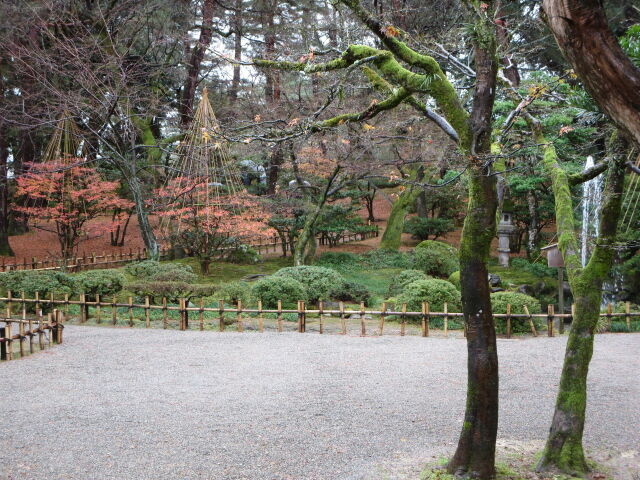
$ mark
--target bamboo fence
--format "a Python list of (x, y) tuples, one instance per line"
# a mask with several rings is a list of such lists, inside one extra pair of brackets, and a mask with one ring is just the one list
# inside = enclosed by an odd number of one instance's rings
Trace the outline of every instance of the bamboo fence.
[[(63, 342), (64, 316), (62, 311), (55, 309), (45, 316), (41, 313), (35, 318), (27, 318), (26, 303), (22, 303), (22, 311), (21, 318), (14, 318), (12, 310), (12, 299), (8, 297), (5, 317), (0, 319), (0, 323), (4, 323), (4, 327), (0, 327), (0, 360), (12, 360), (17, 353), (21, 359), (26, 355), (27, 351), (25, 344), (28, 339), (28, 351), (31, 355), (37, 350), (41, 350)], [(12, 329), (17, 325), (17, 333)]]
[[(139, 248), (112, 253), (104, 251), (100, 254), (92, 251), (89, 255), (84, 251), (82, 255), (67, 259), (66, 264), (62, 258), (49, 256), (44, 258), (30, 257), (32, 258), (23, 257), (22, 261), (16, 257), (11, 261), (4, 257), (0, 260), (0, 272), (6, 272), (20, 270), (56, 270), (65, 269), (71, 271), (77, 271), (106, 268), (147, 259), (148, 254), (146, 249)], [(280, 252), (282, 243), (278, 236), (274, 235), (273, 237), (247, 243), (260, 254)], [(339, 237), (338, 243), (349, 243), (379, 236), (379, 230), (377, 229), (369, 232), (355, 233), (346, 233)], [(160, 249), (160, 259), (169, 257), (171, 253), (169, 249)], [(328, 239), (323, 235), (318, 235), (318, 242), (322, 245), (329, 245)], [(221, 254), (230, 248), (220, 249)]]
[[(214, 306), (206, 306), (203, 298), (191, 301), (185, 297), (172, 304), (165, 296), (158, 304), (145, 297), (143, 303), (137, 302), (131, 296), (124, 302), (113, 297), (104, 302), (98, 295), (92, 300), (82, 293), (76, 301), (67, 295), (62, 299), (56, 299), (54, 295), (44, 298), (37, 294), (31, 299), (22, 295), (16, 298), (9, 291), (6, 297), (0, 297), (0, 301), (6, 303), (6, 318), (0, 320), (8, 325), (14, 321), (23, 326), (33, 320), (45, 330), (62, 323), (61, 319), (75, 319), (81, 324), (93, 319), (96, 324), (102, 324), (169, 328), (207, 330), (263, 331), (268, 330), (280, 332), (288, 331), (347, 334), (358, 334), (362, 336), (399, 335), (416, 335), (428, 337), (434, 328), (432, 322), (438, 318), (438, 336), (447, 336), (453, 328), (462, 329), (466, 335), (462, 312), (450, 312), (445, 304), (442, 312), (431, 311), (428, 303), (423, 303), (420, 311), (408, 311), (405, 303), (398, 309), (389, 308), (385, 302), (379, 310), (368, 310), (363, 303), (358, 306), (350, 305), (346, 309), (344, 303), (319, 303), (317, 308), (307, 308), (305, 302), (299, 301), (296, 308), (282, 308), (282, 302), (274, 309), (263, 308), (260, 301), (255, 308), (249, 308), (240, 302), (230, 307), (221, 300)], [(505, 314), (494, 314), (496, 325), (500, 326), (506, 338), (512, 338), (514, 320), (523, 320), (536, 338), (540, 333), (536, 325), (546, 325), (546, 333), (550, 338), (555, 335), (554, 320), (562, 322), (572, 319), (572, 314), (557, 314), (552, 304), (545, 313), (529, 313), (527, 306), (522, 307), (525, 313), (511, 313), (513, 307), (509, 304)], [(628, 302), (624, 313), (614, 313), (611, 304), (602, 315), (610, 327), (614, 318), (623, 318), (628, 332), (640, 316), (640, 312), (631, 312)], [(54, 317), (44, 320), (44, 308), (54, 313)], [(12, 319), (14, 308), (21, 312), (21, 320)], [(27, 319), (27, 311), (35, 311), (35, 320)], [(73, 305), (77, 313), (75, 317), (69, 311)]]

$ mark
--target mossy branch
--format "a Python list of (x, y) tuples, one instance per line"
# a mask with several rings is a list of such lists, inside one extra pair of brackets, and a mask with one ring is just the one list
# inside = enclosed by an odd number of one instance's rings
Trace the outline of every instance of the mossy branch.
[(568, 176), (569, 185), (573, 186), (581, 184), (586, 182), (596, 177), (600, 174), (607, 170), (609, 166), (609, 162), (606, 158), (604, 161), (582, 172)]

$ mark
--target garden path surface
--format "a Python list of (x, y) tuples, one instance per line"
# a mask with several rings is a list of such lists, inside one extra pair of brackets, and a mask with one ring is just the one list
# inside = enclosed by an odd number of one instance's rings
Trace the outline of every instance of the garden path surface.
[[(67, 326), (64, 344), (25, 358), (0, 364), (2, 383), (0, 418), (0, 479), (297, 479), (339, 480), (416, 478), (421, 466), (453, 451), (464, 409), (466, 344), (462, 338), (360, 337), (305, 334), (188, 332)], [(640, 443), (640, 355), (640, 334), (598, 335), (589, 380), (589, 400), (586, 443), (602, 459), (613, 459), (627, 471), (638, 466)], [(540, 446), (549, 425), (564, 350), (565, 338), (498, 340), (501, 367), (500, 444), (508, 451)]]

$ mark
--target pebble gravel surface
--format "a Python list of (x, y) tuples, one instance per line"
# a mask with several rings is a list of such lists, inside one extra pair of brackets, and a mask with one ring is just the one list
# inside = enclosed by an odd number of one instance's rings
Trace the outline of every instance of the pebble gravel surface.
[[(368, 337), (288, 333), (216, 333), (67, 326), (63, 344), (19, 360), (0, 363), (0, 479), (178, 479), (327, 480), (416, 478), (421, 466), (439, 456), (453, 453), (464, 410), (466, 371), (466, 343), (462, 338)], [(636, 334), (598, 335), (589, 378), (589, 403), (585, 438), (588, 448), (637, 455), (640, 444), (640, 334)], [(566, 338), (540, 338), (498, 340), (501, 370), (500, 421), (499, 436), (501, 444), (543, 440), (550, 423)]]

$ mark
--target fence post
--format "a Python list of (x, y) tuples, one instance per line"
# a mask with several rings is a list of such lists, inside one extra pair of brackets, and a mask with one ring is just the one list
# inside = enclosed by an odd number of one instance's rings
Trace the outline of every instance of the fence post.
[(199, 315), (199, 323), (200, 331), (204, 331), (204, 298), (202, 297), (200, 298)]
[(50, 319), (49, 323), (50, 327), (50, 344), (53, 343), (57, 343), (57, 327), (56, 320), (57, 312), (58, 311), (54, 310), (48, 313), (48, 319)]
[(47, 330), (49, 330), (48, 343), (50, 348), (53, 342), (52, 336), (53, 338), (52, 321), (52, 313), (48, 311), (47, 316), (46, 324), (47, 326)]
[(607, 315), (607, 320), (608, 330), (611, 331), (612, 325), (612, 319), (613, 307), (611, 303), (609, 302), (607, 305), (607, 312), (606, 317)]
[(631, 331), (630, 312), (630, 303), (628, 300), (625, 304), (625, 319), (628, 331)]
[(258, 329), (260, 333), (264, 333), (264, 322), (262, 310), (263, 310), (262, 305), (262, 301), (258, 299)]
[(134, 326), (133, 307), (133, 299), (130, 295), (128, 298), (128, 304), (129, 322), (129, 326), (132, 327)]
[(366, 315), (364, 302), (360, 302), (360, 309), (361, 329), (361, 336), (365, 337), (366, 335), (366, 330), (365, 313)]
[(422, 336), (424, 337), (428, 337), (429, 335), (429, 304), (426, 302), (422, 302)]
[(511, 305), (508, 303), (506, 307), (506, 336), (509, 340), (511, 337)]
[(60, 310), (56, 309), (57, 314), (56, 319), (57, 344), (62, 344), (63, 342), (64, 316), (62, 312)]
[[(0, 360), (7, 360), (7, 343), (8, 342), (4, 341), (0, 343)], [(0, 338), (4, 340), (5, 338), (6, 340), (6, 327), (0, 327)]]
[(5, 355), (6, 360), (12, 360), (13, 358), (13, 352), (12, 329), (12, 325), (9, 321), (9, 323), (6, 323), (5, 332), (6, 343), (5, 341), (6, 349), (6, 357)]
[(305, 333), (306, 329), (306, 320), (304, 311), (305, 307), (303, 301), (298, 301), (298, 329), (299, 333)]
[(385, 314), (387, 310), (387, 303), (383, 301), (380, 317), (379, 331), (379, 335), (382, 336), (383, 334), (385, 319)]
[(401, 310), (402, 312), (401, 319), (400, 332), (400, 336), (405, 336), (406, 324), (406, 317), (405, 315), (407, 310), (407, 306), (405, 302), (404, 304), (403, 302)]
[(65, 315), (67, 315), (68, 317), (69, 311), (69, 295), (67, 292), (64, 296), (64, 305), (63, 307)]
[(322, 334), (323, 334), (324, 327), (323, 310), (323, 300), (319, 301), (319, 333)]
[(347, 334), (346, 317), (345, 319), (344, 308), (344, 304), (341, 300), (339, 303), (340, 317), (341, 326), (342, 330), (342, 334), (345, 335)]
[(42, 317), (40, 316), (38, 319), (38, 336), (39, 348), (40, 350), (44, 350), (45, 346), (44, 341), (44, 322)]
[(23, 321), (19, 321), (18, 327), (19, 339), (19, 346), (20, 358), (24, 358), (24, 340), (25, 338), (24, 323)]
[(148, 328), (150, 327), (150, 301), (149, 296), (145, 296), (145, 327)]
[(7, 318), (11, 318), (12, 306), (12, 293), (9, 289), (7, 292), (7, 297), (6, 308)]
[(536, 330), (535, 325), (533, 321), (527, 305), (523, 305), (523, 308), (528, 318), (528, 321), (532, 332), (535, 337), (539, 336)]
[(32, 319), (28, 319), (29, 331), (29, 346), (30, 354), (34, 354), (34, 343), (33, 339), (34, 335), (33, 330), (33, 323)]
[(283, 330), (282, 307), (282, 301), (278, 299), (277, 306), (277, 311), (278, 309), (277, 316), (277, 330), (280, 334)]
[(80, 293), (80, 322), (81, 324), (87, 321), (86, 309), (87, 307), (86, 302), (86, 298), (84, 293)]
[(238, 299), (237, 306), (237, 331), (239, 332), (243, 332), (244, 330), (243, 320), (242, 315), (242, 301)]
[(101, 323), (101, 308), (100, 304), (101, 302), (100, 295), (96, 294), (95, 298), (96, 300), (95, 309), (96, 323), (99, 324)]
[(163, 329), (167, 329), (168, 327), (168, 316), (167, 301), (166, 296), (163, 296), (162, 301), (163, 321)]
[(554, 318), (554, 306), (551, 304), (549, 304), (548, 307), (547, 325), (548, 331), (548, 336), (553, 338), (554, 334), (553, 322)]
[(224, 300), (219, 300), (219, 330), (220, 332), (224, 332), (225, 328), (224, 314), (225, 310), (224, 305)]
[(112, 324), (115, 325), (117, 324), (117, 309), (116, 305), (117, 301), (115, 294), (112, 297), (111, 309), (112, 315)]
[(444, 322), (443, 320), (444, 326), (444, 333), (445, 337), (448, 337), (448, 303), (446, 302), (444, 302)]

